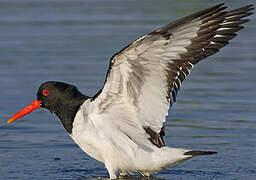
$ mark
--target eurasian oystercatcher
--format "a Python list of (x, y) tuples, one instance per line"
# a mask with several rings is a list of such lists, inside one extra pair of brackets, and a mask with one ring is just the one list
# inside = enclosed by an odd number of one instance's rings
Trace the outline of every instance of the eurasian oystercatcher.
[(75, 86), (61, 82), (45, 82), (39, 87), (36, 100), (9, 119), (8, 124), (40, 107), (46, 108), (58, 116), (66, 130), (83, 151), (97, 160), (105, 164), (111, 179), (117, 178), (118, 173), (125, 175), (138, 172), (145, 176), (176, 165), (195, 156), (213, 154), (217, 153), (210, 151), (195, 151), (186, 149), (166, 147), (163, 138), (165, 130), (163, 123), (165, 122), (169, 107), (174, 103), (182, 82), (188, 76), (191, 69), (200, 61), (214, 54), (236, 36), (236, 32), (244, 28), (240, 25), (250, 20), (243, 18), (252, 14), (253, 4), (230, 11), (224, 11), (224, 4), (220, 4), (175, 21), (156, 30), (138, 39), (130, 44), (111, 58), (109, 68), (104, 87), (93, 97), (89, 97), (79, 92)]

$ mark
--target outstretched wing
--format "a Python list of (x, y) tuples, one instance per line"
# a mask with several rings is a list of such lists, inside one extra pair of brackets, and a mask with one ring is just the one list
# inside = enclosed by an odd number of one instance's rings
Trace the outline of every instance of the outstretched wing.
[(112, 121), (122, 126), (134, 126), (146, 130), (145, 126), (158, 133), (160, 132), (168, 112), (170, 104), (176, 100), (176, 96), (183, 80), (187, 77), (190, 71), (196, 63), (209, 56), (214, 54), (236, 36), (236, 32), (242, 29), (240, 25), (248, 21), (245, 17), (251, 15), (252, 6), (243, 7), (229, 12), (223, 11), (226, 7), (221, 4), (198, 12), (155, 30), (151, 33), (140, 38), (129, 45), (112, 57), (106, 79), (104, 87), (93, 99), (96, 111), (102, 113), (115, 112), (116, 114)]

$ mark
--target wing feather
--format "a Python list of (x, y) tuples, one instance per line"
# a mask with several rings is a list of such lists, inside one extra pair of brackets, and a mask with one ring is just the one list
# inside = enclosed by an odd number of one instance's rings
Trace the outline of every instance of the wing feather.
[(228, 44), (230, 40), (236, 36), (236, 32), (242, 29), (242, 24), (249, 20), (241, 18), (251, 15), (252, 6), (247, 6), (228, 12), (224, 10), (223, 3), (198, 12), (169, 24), (158, 29), (149, 34), (144, 36), (133, 42), (111, 58), (110, 65), (107, 75), (104, 87), (92, 100), (98, 112), (102, 113), (121, 112), (116, 114), (110, 123), (115, 123), (122, 127), (121, 130), (133, 138), (131, 134), (131, 129), (125, 129), (126, 125), (140, 130), (140, 134), (147, 134), (144, 127), (148, 127), (159, 134), (168, 113), (169, 106), (175, 102), (182, 83), (189, 74), (194, 65), (203, 59), (216, 53), (220, 49)]

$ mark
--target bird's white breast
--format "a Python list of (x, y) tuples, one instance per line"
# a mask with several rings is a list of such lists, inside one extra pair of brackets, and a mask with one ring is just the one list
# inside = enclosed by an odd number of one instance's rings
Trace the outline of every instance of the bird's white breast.
[(70, 134), (70, 135), (77, 145), (90, 156), (101, 162), (104, 162), (102, 155), (99, 149), (102, 149), (102, 145), (100, 144), (100, 140), (97, 131), (94, 126), (88, 118), (88, 113), (84, 107), (87, 107), (90, 101), (86, 100), (77, 113), (74, 120), (73, 125), (72, 134)]
[(111, 113), (104, 113), (98, 114), (89, 110), (93, 108), (93, 103), (88, 99), (81, 107), (77, 113), (74, 121), (73, 126), (71, 137), (79, 146), (79, 147), (89, 155), (99, 161), (103, 162), (107, 166), (111, 166), (111, 168), (119, 170), (123, 172), (139, 172), (144, 173), (151, 172), (155, 172), (159, 170), (168, 166), (174, 165), (180, 161), (184, 159), (183, 153), (187, 150), (172, 148), (164, 147), (160, 149), (150, 144), (146, 138), (144, 144), (136, 144), (135, 142), (114, 124), (109, 121), (112, 118)]

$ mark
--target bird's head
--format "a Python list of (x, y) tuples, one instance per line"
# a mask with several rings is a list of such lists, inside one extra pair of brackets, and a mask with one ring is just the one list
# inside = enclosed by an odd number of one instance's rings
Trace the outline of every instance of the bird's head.
[(41, 108), (39, 107), (46, 108), (51, 112), (57, 114), (60, 120), (63, 115), (67, 116), (67, 113), (70, 113), (74, 111), (78, 106), (79, 108), (82, 103), (87, 97), (80, 93), (75, 86), (66, 83), (53, 81), (49, 81), (40, 85), (38, 89), (37, 95), (37, 99), (32, 102), (31, 104), (20, 111), (8, 120), (7, 123), (10, 123), (22, 117), (36, 109)]

